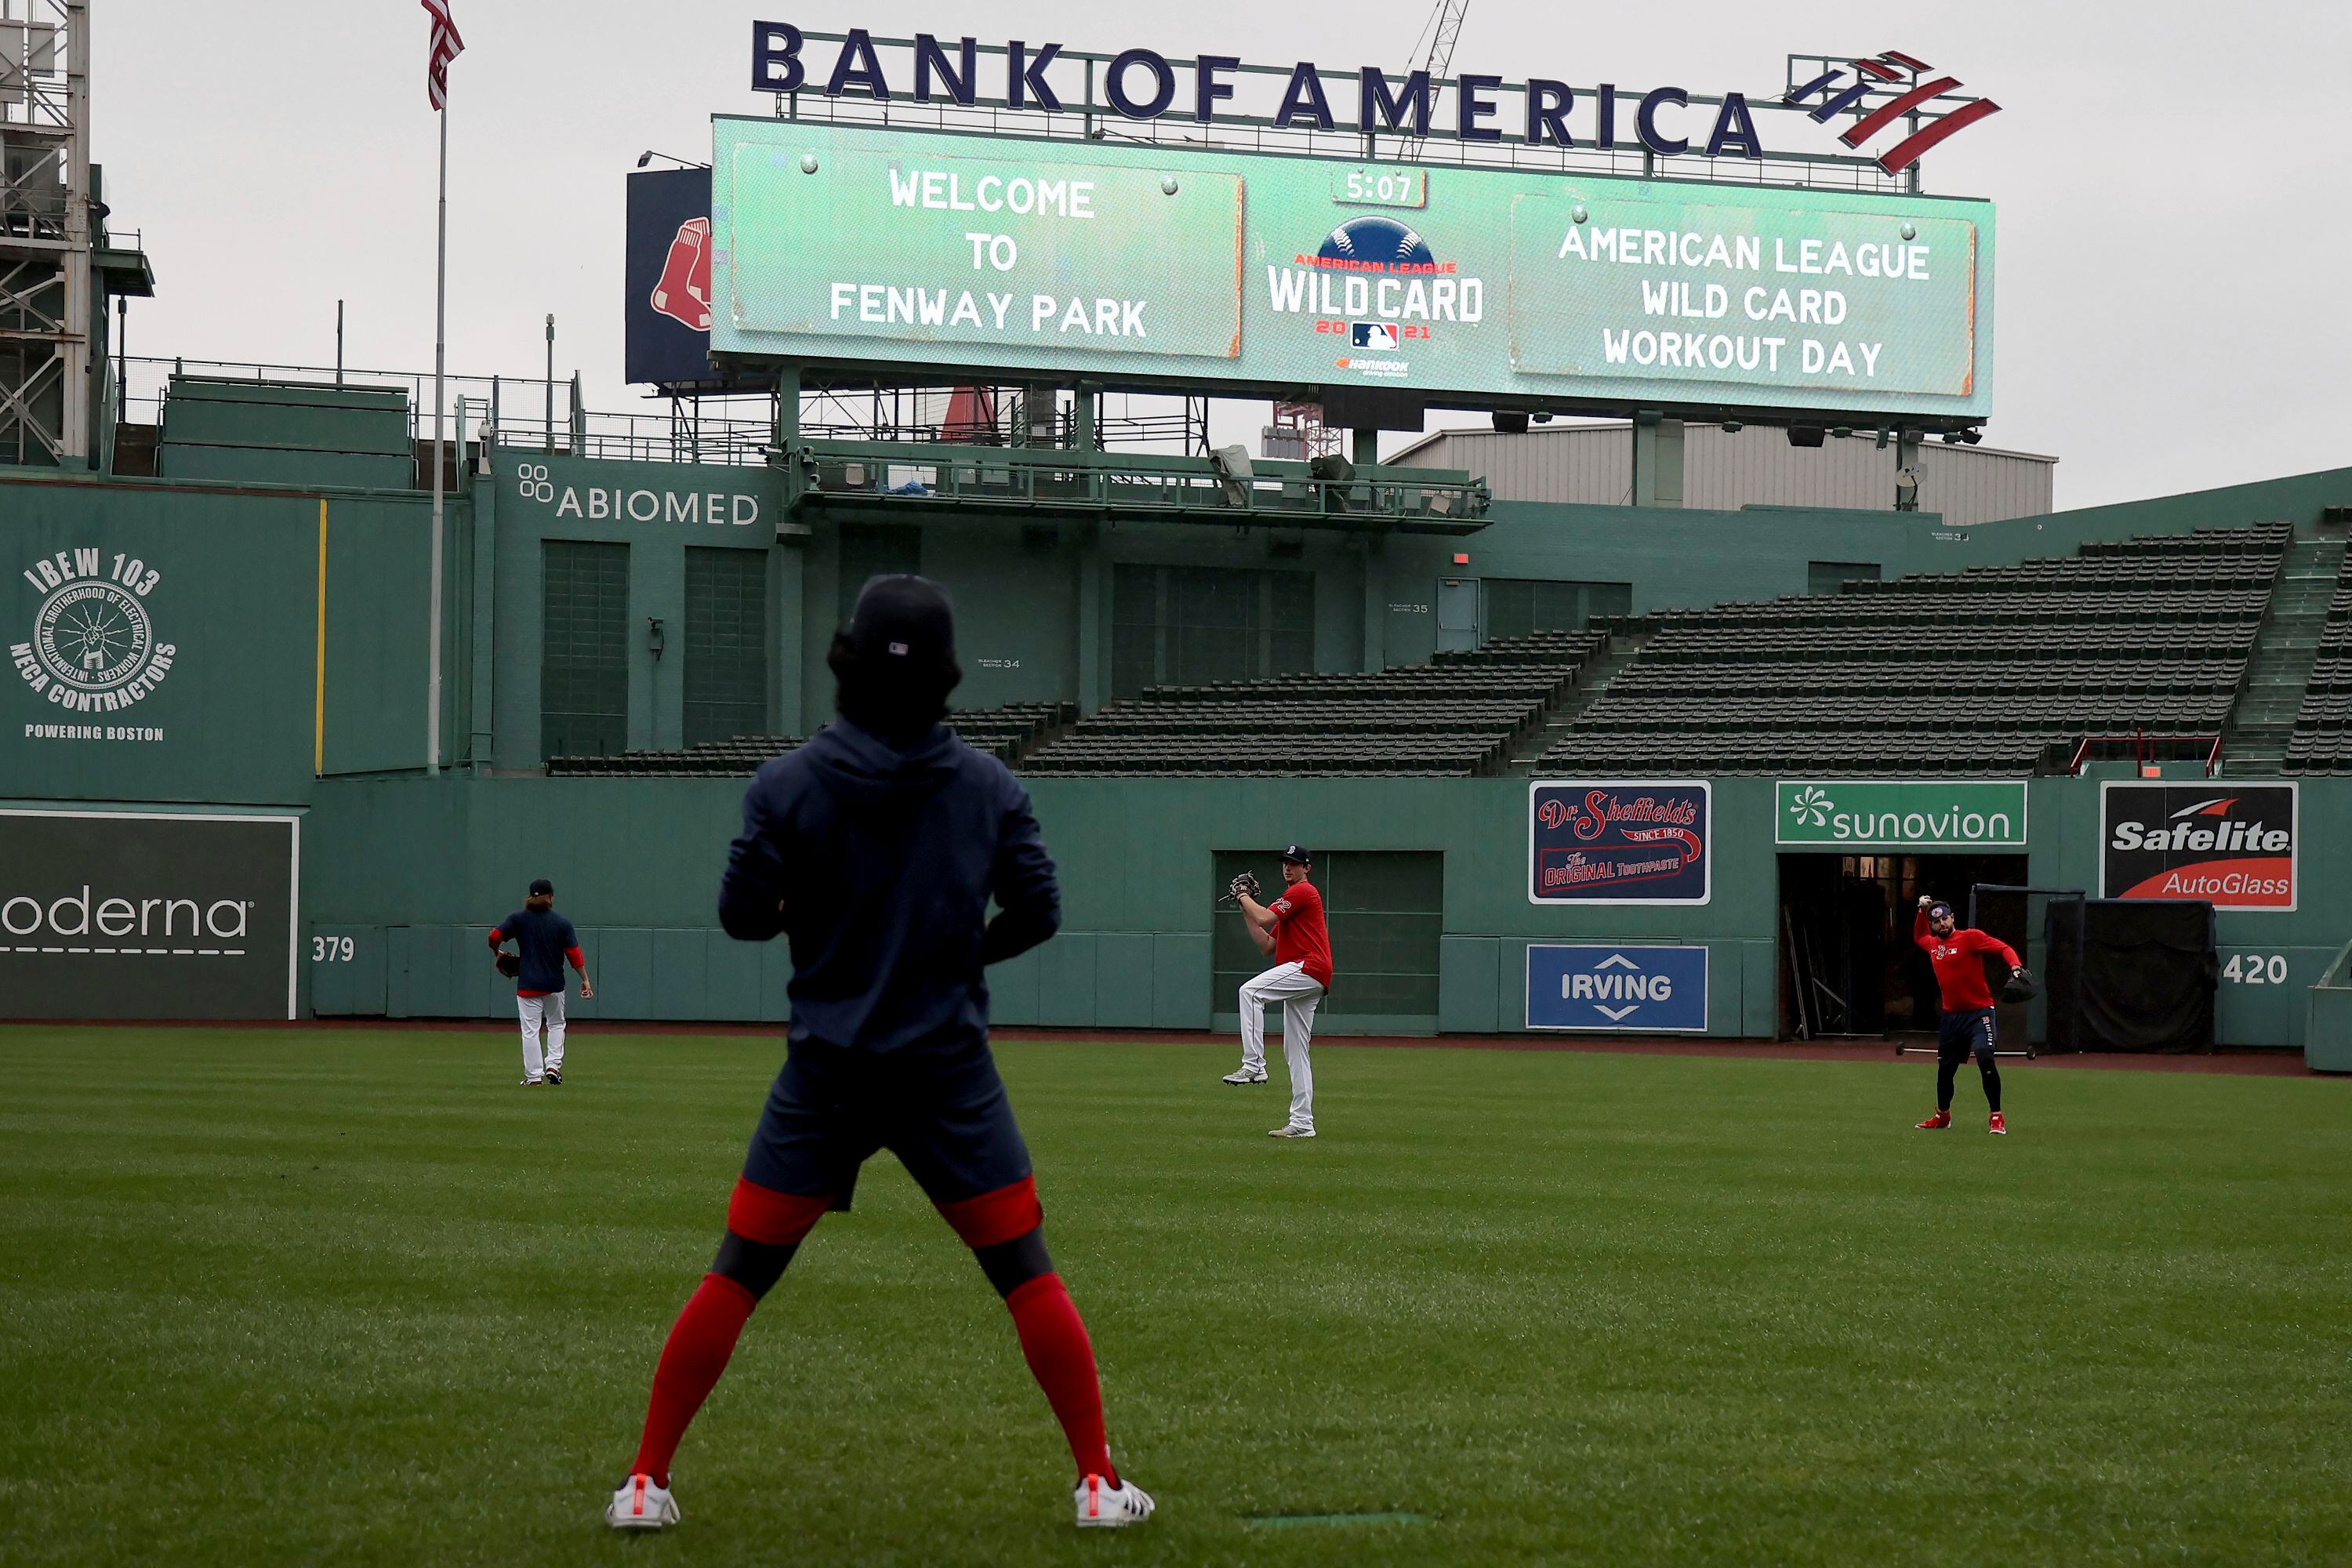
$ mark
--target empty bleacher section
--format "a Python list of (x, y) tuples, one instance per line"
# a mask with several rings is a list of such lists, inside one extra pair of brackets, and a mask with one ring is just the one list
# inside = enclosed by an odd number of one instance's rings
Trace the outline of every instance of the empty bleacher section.
[(2084, 736), (2134, 731), (2219, 734), (2230, 714), (2293, 530), (2284, 523), (2084, 546), (2079, 555), (1886, 582), (1849, 582), (1837, 595), (1799, 596), (1660, 615), (1621, 625), (1644, 642), (1640, 654), (1543, 756), (1545, 772), (1686, 773), (2024, 773), (2063, 763)]
[(2347, 559), (2329, 602), (2315, 662), (2285, 757), (2285, 772), (2306, 773), (2352, 773), (2352, 558)]
[[(799, 737), (754, 735), (703, 743), (674, 751), (631, 751), (611, 756), (549, 758), (547, 774), (565, 777), (749, 776), (764, 762), (802, 743)], [(1030, 702), (965, 713), (950, 713), (949, 722), (968, 744), (1013, 764), (1019, 764), (1025, 751), (1076, 719), (1076, 705), (1068, 702)]]
[(1037, 774), (1099, 776), (1204, 773), (1223, 776), (1328, 774), (1470, 776), (1496, 771), (1513, 745), (1574, 688), (1580, 675), (1606, 646), (1606, 634), (1585, 631), (1545, 631), (1497, 641), (1474, 652), (1439, 655), (1430, 663), (1364, 674), (1302, 674), (1250, 681), (1154, 688), (1110, 705), (1030, 755), (1023, 771)]

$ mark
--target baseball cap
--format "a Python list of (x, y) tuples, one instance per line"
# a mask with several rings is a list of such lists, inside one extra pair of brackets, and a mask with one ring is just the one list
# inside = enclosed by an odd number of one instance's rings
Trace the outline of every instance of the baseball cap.
[(530, 894), (533, 896), (552, 896), (554, 889), (551, 879), (541, 878), (531, 881), (529, 889)]
[(1940, 916), (1952, 918), (1954, 911), (1949, 904), (1938, 901), (1930, 905), (1928, 912), (1931, 919)]
[(1311, 853), (1300, 844), (1291, 844), (1283, 851), (1281, 858), (1284, 861), (1303, 864), (1311, 864), (1313, 859)]
[(844, 636), (855, 660), (880, 672), (910, 669), (951, 673), (957, 668), (952, 602), (935, 583), (916, 574), (874, 576), (863, 587)]

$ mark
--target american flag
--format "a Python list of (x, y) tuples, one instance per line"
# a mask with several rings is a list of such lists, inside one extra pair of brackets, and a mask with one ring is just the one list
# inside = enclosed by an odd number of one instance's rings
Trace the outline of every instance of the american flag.
[(431, 18), (432, 27), (428, 64), (428, 100), (433, 109), (439, 110), (446, 107), (448, 63), (463, 49), (463, 42), (450, 15), (447, 0), (420, 0)]

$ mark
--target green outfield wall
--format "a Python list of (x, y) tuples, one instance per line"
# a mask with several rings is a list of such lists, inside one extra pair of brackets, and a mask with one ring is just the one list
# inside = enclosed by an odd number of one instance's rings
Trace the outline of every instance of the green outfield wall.
[[(430, 500), (412, 492), (315, 490), (158, 481), (142, 484), (0, 479), (0, 548), (10, 571), (0, 597), (0, 650), (11, 654), (0, 731), (0, 794), (63, 800), (298, 804), (309, 799), (315, 776), (420, 768), (425, 757)], [(450, 508), (444, 659), (451, 672), (465, 668), (470, 510)], [(62, 679), (51, 661), (79, 665), (87, 656), (56, 645), (76, 630), (134, 648), (135, 668), (75, 669)], [(460, 734), (467, 716), (464, 681), (445, 686), (444, 735)]]
[[(507, 1005), (478, 944), (532, 875), (553, 877), (607, 987), (583, 1016), (772, 1020), (783, 1013), (781, 952), (729, 943), (710, 923), (717, 874), (735, 819), (740, 781), (548, 780), (543, 767), (550, 549), (569, 544), (625, 545), (617, 665), (626, 745), (672, 747), (683, 737), (689, 550), (745, 553), (763, 591), (759, 654), (769, 728), (803, 734), (828, 716), (831, 685), (822, 657), (846, 594), (879, 561), (913, 563), (958, 595), (969, 708), (1024, 700), (1101, 704), (1112, 689), (1116, 584), (1126, 567), (1246, 567), (1303, 580), (1313, 668), (1345, 671), (1418, 660), (1438, 647), (1443, 595), (1481, 577), (1623, 584), (1633, 611), (1805, 591), (1810, 560), (1878, 563), (1888, 577), (2066, 553), (2084, 542), (2280, 518), (2304, 524), (2352, 500), (2352, 469), (1959, 531), (1927, 514), (1497, 506), (1486, 528), (1456, 539), (1362, 529), (1247, 529), (1040, 510), (1024, 514), (881, 494), (824, 498), (782, 518), (779, 477), (766, 468), (597, 460), (504, 450), (466, 476), (446, 519), (440, 777), (425, 777), (430, 499), (420, 492), (221, 479), (131, 481), (0, 471), (0, 544), (11, 568), (0, 597), (0, 798), (33, 805), (277, 809), (300, 817), (299, 1006), (329, 1015), (502, 1017)], [(1525, 897), (1528, 795), (1525, 780), (1036, 780), (1034, 792), (1067, 889), (1066, 934), (992, 977), (1005, 1023), (1207, 1028), (1223, 1013), (1212, 932), (1214, 857), (1301, 838), (1336, 853), (1414, 852), (1443, 857), (1435, 1028), (1481, 1033), (1523, 1026), (1527, 943), (1544, 941), (1704, 942), (1710, 948), (1708, 1034), (1771, 1033), (1780, 983), (1773, 780), (1717, 780), (1712, 898), (1698, 908), (1536, 908)], [(2225, 1042), (2292, 1045), (2303, 1037), (2305, 991), (2352, 932), (2352, 878), (2342, 839), (2352, 780), (2306, 780), (2299, 910), (2222, 916), (2224, 955), (2264, 957), (2263, 984), (2224, 984), (2219, 1016)], [(2029, 876), (2043, 886), (2093, 887), (2099, 833), (2095, 780), (2033, 780)], [(1330, 1027), (1397, 1027), (1395, 1017), (1349, 1014), (1346, 991), (1334, 993)]]
[[(1528, 793), (1527, 780), (1034, 780), (1030, 786), (1066, 890), (1065, 932), (1045, 947), (990, 973), (1000, 1023), (1085, 1028), (1207, 1028), (1234, 1005), (1213, 984), (1213, 856), (1307, 837), (1322, 852), (1417, 850), (1444, 857), (1437, 1027), (1446, 1032), (1511, 1033), (1525, 1028), (1527, 944), (1542, 942), (1706, 943), (1710, 950), (1707, 1035), (1770, 1037), (1779, 1020), (1779, 857), (1772, 779), (1715, 780), (1710, 901), (1702, 907), (1532, 907), (1526, 897)], [(772, 1020), (785, 1017), (782, 946), (736, 944), (715, 929), (716, 889), (743, 787), (735, 780), (352, 780), (326, 784), (304, 825), (304, 909), (314, 936), (352, 939), (353, 958), (312, 954), (307, 980), (312, 1006), (324, 1015), (507, 1017), (512, 1004), (488, 965), (483, 937), (535, 876), (555, 880), (562, 908), (581, 928), (601, 993), (576, 1017)], [(2300, 1045), (2306, 995), (2352, 931), (2352, 841), (2334, 827), (2352, 810), (2352, 780), (2304, 780), (2300, 907), (2293, 912), (2222, 912), (2221, 958), (2280, 958), (2256, 980), (2222, 983), (2216, 1017), (2223, 1045)], [(2030, 781), (2027, 873), (2033, 885), (2096, 890), (2098, 778)], [(1376, 1032), (1391, 1025), (1346, 1012), (1343, 950), (1329, 1027)]]

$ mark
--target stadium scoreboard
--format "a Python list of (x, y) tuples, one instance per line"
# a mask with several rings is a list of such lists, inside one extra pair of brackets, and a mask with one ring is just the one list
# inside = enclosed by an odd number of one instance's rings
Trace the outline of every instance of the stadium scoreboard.
[(1003, 372), (1136, 386), (1205, 385), (1234, 395), (1307, 387), (1374, 386), (1465, 405), (1749, 410), (1967, 423), (1990, 414), (1994, 210), (1983, 200), (1876, 195), (992, 136), (838, 123), (721, 117), (713, 121), (711, 352), (745, 361)]

